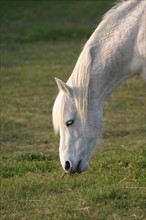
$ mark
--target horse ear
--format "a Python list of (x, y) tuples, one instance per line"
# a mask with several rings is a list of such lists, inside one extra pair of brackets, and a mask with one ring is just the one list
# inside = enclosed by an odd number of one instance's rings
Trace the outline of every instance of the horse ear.
[(72, 97), (73, 95), (72, 88), (70, 87), (65, 83), (61, 80), (55, 77), (56, 78), (54, 78), (60, 91), (63, 91), (68, 97)]

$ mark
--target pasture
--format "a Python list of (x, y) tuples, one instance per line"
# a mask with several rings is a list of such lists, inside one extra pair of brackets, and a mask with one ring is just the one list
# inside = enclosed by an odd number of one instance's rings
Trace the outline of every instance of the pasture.
[(1, 219), (10, 220), (37, 220), (79, 220), (83, 219), (100, 220), (144, 220), (146, 216), (146, 149), (145, 92), (145, 84), (138, 75), (128, 80), (109, 97), (105, 105), (104, 120), (105, 125), (103, 139), (90, 162), (90, 168), (84, 173), (80, 174), (62, 176), (62, 170), (59, 159), (58, 151), (59, 137), (54, 134), (52, 123), (52, 106), (58, 91), (54, 78), (55, 76), (66, 81), (70, 75), (84, 44), (101, 19), (103, 14), (112, 7), (114, 1), (82, 1), (66, 0), (58, 1), (31, 0), (27, 1), (9, 0), (0, 0), (1, 43), (1, 127)]

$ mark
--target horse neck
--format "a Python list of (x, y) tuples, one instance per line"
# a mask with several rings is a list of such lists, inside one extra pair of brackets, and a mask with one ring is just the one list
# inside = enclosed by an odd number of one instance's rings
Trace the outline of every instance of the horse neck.
[(102, 32), (98, 27), (89, 40), (87, 44), (90, 48), (90, 52), (92, 63), (91, 61), (90, 72), (89, 95), (89, 101), (92, 103), (96, 103), (100, 104), (105, 102), (107, 96), (114, 90), (123, 82), (128, 78), (141, 71), (141, 67), (136, 60), (138, 60), (135, 54), (135, 49), (137, 46), (137, 38), (139, 27), (141, 23), (141, 19), (144, 12), (145, 1), (141, 1), (139, 5), (137, 0), (130, 5), (135, 4), (139, 6), (131, 8), (131, 12), (124, 15), (124, 12), (121, 13), (121, 17), (119, 21), (115, 21), (107, 30)]
[(98, 102), (99, 103), (104, 103), (108, 95), (113, 91), (123, 82), (135, 74), (141, 71), (141, 66), (137, 65), (135, 65), (136, 61), (137, 60), (133, 58), (134, 54), (133, 45), (136, 45), (136, 34), (134, 28), (132, 32), (127, 34), (127, 36), (123, 35), (121, 41), (117, 41), (110, 38), (108, 42), (100, 46), (94, 46), (91, 48), (92, 64), (90, 68), (90, 72), (89, 95), (89, 100)]
[(107, 52), (107, 56), (102, 58), (104, 59), (102, 61), (101, 58), (98, 60), (99, 56), (93, 56), (95, 57), (93, 60), (90, 74), (91, 74), (89, 86), (89, 99), (92, 104), (97, 103), (98, 103), (98, 107), (101, 106), (101, 109), (108, 95), (112, 93), (120, 84), (130, 77), (136, 73), (136, 71), (132, 71), (130, 66), (132, 61), (132, 52), (128, 52), (127, 48), (123, 48), (125, 51), (125, 55), (119, 53), (117, 48), (117, 50), (113, 55)]
[[(124, 81), (132, 76), (137, 73), (137, 69), (132, 70), (131, 66), (133, 61), (132, 60), (133, 54), (132, 56), (132, 51), (127, 51), (131, 49), (122, 48), (125, 50), (125, 55), (119, 53), (118, 48), (117, 51), (112, 55), (114, 56), (110, 55), (107, 51), (107, 57), (103, 57), (103, 60), (101, 60), (97, 61), (99, 56), (95, 57), (97, 58), (93, 60), (93, 63), (91, 69), (91, 76), (89, 86), (89, 99), (95, 101), (99, 104), (104, 104), (105, 101), (108, 96)], [(96, 62), (95, 66), (94, 67), (94, 62)]]
[(123, 82), (128, 78), (133, 75), (133, 73), (129, 73), (126, 68), (128, 66), (125, 64), (124, 63), (122, 64), (126, 66), (124, 67), (118, 67), (120, 68), (116, 70), (111, 68), (105, 68), (105, 69), (102, 74), (100, 74), (92, 75), (91, 77), (89, 87), (90, 85), (90, 90), (91, 96), (95, 99), (96, 99), (101, 102), (104, 102), (109, 95)]

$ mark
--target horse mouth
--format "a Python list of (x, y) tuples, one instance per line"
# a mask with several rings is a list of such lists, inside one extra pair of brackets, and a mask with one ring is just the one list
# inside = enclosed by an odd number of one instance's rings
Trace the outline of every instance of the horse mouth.
[(79, 174), (83, 172), (88, 168), (88, 164), (86, 163), (84, 164), (82, 160), (79, 160), (78, 164), (74, 167), (72, 166), (69, 167), (68, 163), (69, 164), (68, 160), (65, 165), (67, 165), (64, 167), (69, 169), (65, 169), (65, 171), (62, 176), (65, 176), (67, 174), (72, 174), (70, 175), (75, 174), (77, 174), (75, 173)]

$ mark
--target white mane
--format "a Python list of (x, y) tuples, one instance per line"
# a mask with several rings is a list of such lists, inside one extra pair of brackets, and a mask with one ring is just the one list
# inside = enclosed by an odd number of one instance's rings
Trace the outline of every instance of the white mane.
[[(140, 0), (129, 0), (127, 1), (123, 1), (119, 3), (106, 13), (101, 22), (97, 28), (91, 36), (85, 45), (84, 48), (79, 57), (75, 67), (68, 81), (67, 80), (67, 85), (71, 86), (73, 88), (74, 92), (74, 100), (77, 111), (80, 116), (82, 123), (85, 124), (85, 120), (87, 117), (86, 112), (87, 114), (89, 88), (90, 89), (89, 85), (91, 77), (91, 72), (90, 70), (92, 65), (93, 57), (93, 52), (92, 50), (95, 46), (98, 54), (98, 47), (100, 47), (103, 43), (105, 38), (109, 37), (108, 36), (112, 31), (112, 30), (118, 23), (123, 22), (122, 20), (124, 16), (125, 14), (125, 16), (133, 10)], [(64, 109), (66, 100), (66, 96), (62, 93), (64, 92), (59, 92), (53, 108), (53, 120), (54, 128), (56, 132), (58, 131), (63, 121)]]
[[(74, 102), (78, 113), (79, 113), (81, 120), (85, 126), (85, 117), (87, 110), (88, 99), (87, 101), (88, 94), (90, 77), (90, 70), (91, 62), (90, 47), (86, 47), (86, 44), (81, 54), (80, 55), (72, 74), (67, 82), (67, 85), (71, 86), (73, 88), (74, 94)], [(55, 131), (58, 132), (59, 129), (61, 124), (62, 124), (64, 112), (65, 104), (67, 98), (65, 94), (63, 92), (59, 92), (59, 93), (56, 100), (54, 104), (53, 111), (53, 123)]]

